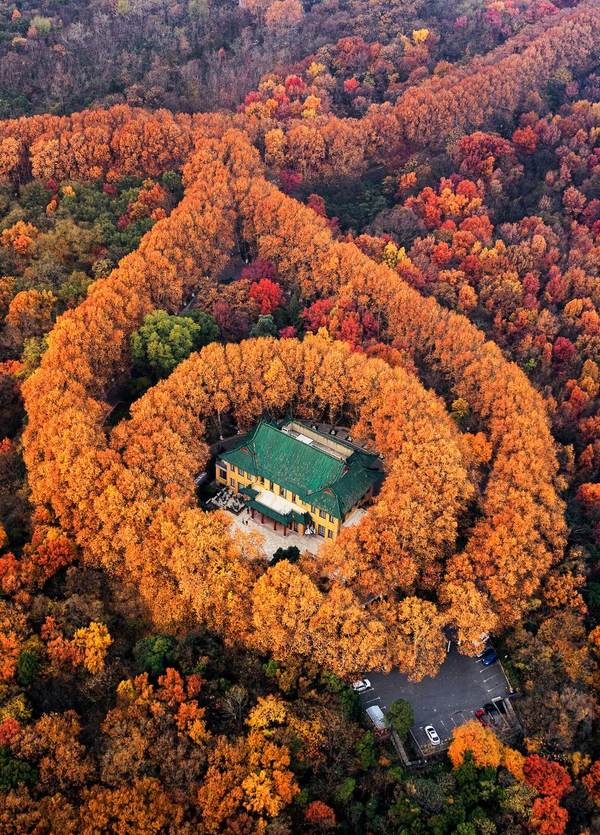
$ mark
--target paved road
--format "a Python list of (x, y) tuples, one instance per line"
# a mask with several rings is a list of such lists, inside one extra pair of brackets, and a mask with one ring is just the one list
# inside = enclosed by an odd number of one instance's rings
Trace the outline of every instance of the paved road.
[(441, 739), (447, 742), (451, 736), (453, 728), (473, 718), (473, 712), (496, 699), (504, 699), (511, 692), (500, 662), (484, 667), (480, 660), (460, 654), (453, 643), (440, 670), (434, 678), (427, 677), (418, 683), (408, 681), (407, 677), (396, 670), (389, 674), (369, 673), (365, 676), (371, 683), (372, 689), (360, 695), (364, 706), (379, 705), (385, 714), (394, 700), (401, 698), (411, 703), (415, 718), (412, 733), (417, 744), (425, 755), (431, 751), (423, 728), (428, 724), (434, 725)]

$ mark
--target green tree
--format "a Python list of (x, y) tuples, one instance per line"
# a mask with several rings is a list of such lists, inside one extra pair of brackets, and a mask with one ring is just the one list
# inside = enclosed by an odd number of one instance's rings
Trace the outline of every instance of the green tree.
[(356, 786), (356, 780), (351, 777), (346, 777), (336, 788), (334, 793), (335, 799), (339, 802), (347, 802), (351, 798)]
[(155, 636), (149, 636), (140, 640), (135, 646), (133, 652), (135, 660), (141, 669), (146, 672), (155, 677), (164, 674), (167, 666), (173, 659), (176, 643), (176, 639), (170, 635), (157, 635)]
[(13, 757), (8, 746), (0, 746), (0, 790), (7, 791), (22, 786), (32, 786), (37, 782), (38, 774), (36, 769), (28, 763)]
[(52, 27), (52, 23), (51, 19), (36, 15), (31, 21), (31, 26), (35, 31), (38, 36), (43, 37), (47, 37), (50, 33)]
[(46, 335), (39, 337), (32, 337), (26, 340), (24, 344), (21, 356), (21, 361), (22, 365), (16, 375), (21, 379), (26, 379), (39, 367), (43, 355), (47, 349), (48, 345)]
[(279, 307), (272, 313), (275, 325), (278, 331), (288, 326), (294, 327), (301, 334), (304, 330), (305, 321), (300, 317), (301, 309), (297, 295), (293, 294), (288, 302), (285, 306)]
[(201, 318), (200, 325), (193, 318), (170, 315), (166, 311), (158, 310), (146, 316), (143, 325), (131, 338), (131, 347), (136, 376), (145, 377), (155, 380), (167, 377), (179, 363), (186, 359), (195, 350), (210, 341), (214, 330), (210, 321)]
[(374, 768), (377, 763), (377, 755), (375, 745), (374, 736), (372, 731), (367, 731), (359, 738), (355, 744), (355, 751), (362, 770), (368, 771)]
[(85, 297), (90, 285), (94, 282), (83, 271), (74, 271), (61, 284), (56, 294), (61, 306), (63, 310), (67, 308), (78, 304), (81, 299)]
[(161, 182), (163, 186), (171, 191), (178, 203), (183, 196), (182, 176), (176, 170), (169, 170), (162, 175)]
[(39, 664), (38, 660), (34, 654), (25, 650), (20, 652), (17, 661), (17, 669), (16, 673), (18, 683), (22, 686), (26, 687), (30, 685), (32, 681), (39, 669)]
[(290, 546), (287, 548), (279, 548), (275, 551), (269, 565), (273, 566), (281, 560), (287, 559), (290, 563), (296, 563), (300, 556), (300, 549), (295, 546)]
[(256, 338), (260, 337), (275, 336), (277, 333), (277, 328), (273, 316), (269, 314), (267, 315), (260, 315), (257, 321), (252, 328), (250, 332), (251, 337)]
[(386, 719), (387, 724), (396, 731), (402, 741), (405, 742), (407, 738), (409, 730), (414, 721), (414, 712), (410, 703), (403, 699), (398, 699), (391, 703)]
[(220, 329), (214, 317), (202, 310), (196, 309), (191, 312), (189, 316), (200, 329), (200, 332), (196, 341), (195, 346), (196, 350), (212, 342), (219, 340), (221, 335)]

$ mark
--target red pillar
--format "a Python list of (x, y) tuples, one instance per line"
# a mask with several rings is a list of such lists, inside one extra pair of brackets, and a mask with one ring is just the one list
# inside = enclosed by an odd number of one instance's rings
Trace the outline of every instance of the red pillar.
[(273, 528), (275, 532), (277, 529), (277, 524), (275, 520), (273, 523)]
[(284, 526), (284, 531), (283, 533), (284, 537), (287, 536), (287, 528), (288, 527)]
[(254, 508), (251, 508), (251, 516), (253, 520), (254, 518)]
[(264, 523), (264, 516), (261, 512), (261, 523), (265, 524)]

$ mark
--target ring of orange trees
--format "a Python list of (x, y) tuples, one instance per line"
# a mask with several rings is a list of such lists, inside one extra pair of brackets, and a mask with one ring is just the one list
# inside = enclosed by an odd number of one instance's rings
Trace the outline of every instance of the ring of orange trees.
[[(401, 584), (408, 596), (418, 589), (422, 565), (439, 549), (438, 580), (443, 568), (441, 557), (453, 547), (457, 513), (474, 493), (469, 470), (470, 455), (442, 402), (411, 374), (380, 359), (353, 352), (348, 345), (308, 336), (304, 341), (263, 339), (249, 340), (238, 345), (210, 345), (180, 365), (169, 378), (151, 389), (131, 409), (131, 420), (118, 425), (111, 434), (111, 450), (120, 456), (121, 465), (113, 464), (111, 479), (94, 503), (94, 516), (104, 521), (95, 534), (86, 538), (87, 549), (108, 567), (132, 578), (157, 611), (180, 616), (189, 608), (203, 621), (226, 634), (244, 635), (255, 641), (261, 625), (252, 637), (247, 628), (252, 623), (253, 587), (266, 568), (252, 539), (238, 535), (232, 543), (221, 514), (207, 515), (196, 508), (193, 477), (208, 455), (204, 439), (207, 423), (217, 427), (222, 413), (231, 415), (239, 429), (248, 429), (265, 412), (276, 418), (288, 413), (307, 419), (343, 417), (385, 454), (389, 473), (379, 505), (409, 497), (404, 523), (410, 525), (408, 513), (418, 514), (419, 498), (430, 498), (429, 522), (436, 534), (404, 549), (404, 555), (390, 551), (387, 567), (395, 566), (392, 574), (370, 567), (370, 583)], [(390, 661), (381, 640), (370, 646), (364, 661), (384, 665)], [(319, 555), (319, 566), (308, 572), (317, 580), (328, 560), (337, 561), (337, 551), (331, 548), (329, 556)], [(436, 478), (432, 462), (443, 462), (444, 477), (436, 483), (426, 478), (429, 471)], [(124, 498), (113, 486), (126, 481), (133, 486)], [(432, 603), (428, 606), (440, 629), (443, 619)], [(370, 593), (366, 578), (354, 603)], [(296, 622), (294, 633), (312, 633), (308, 621), (301, 629)], [(265, 649), (276, 652), (271, 628)], [(279, 655), (289, 643), (288, 635), (279, 642)], [(444, 643), (438, 635), (436, 650)], [(446, 528), (438, 523), (445, 517)]]
[[(56, 323), (41, 367), (24, 386), (29, 423), (23, 440), (33, 496), (40, 514), (51, 512), (98, 563), (133, 578), (156, 614), (173, 623), (195, 612), (216, 629), (281, 655), (292, 647), (312, 655), (339, 672), (398, 663), (416, 676), (433, 671), (443, 658), (443, 626), (450, 621), (464, 638), (473, 639), (482, 627), (502, 626), (517, 619), (559, 555), (564, 533), (562, 507), (553, 486), (557, 468), (543, 404), (522, 375), (464, 319), (419, 296), (386, 267), (375, 263), (351, 244), (334, 242), (324, 220), (279, 192), (263, 178), (259, 158), (244, 136), (231, 130), (220, 140), (205, 141), (185, 169), (186, 196), (170, 217), (160, 221), (108, 279), (98, 283), (87, 300)], [(226, 521), (217, 513), (208, 518), (190, 505), (191, 480), (205, 451), (201, 438), (207, 416), (231, 408), (242, 425), (266, 406), (274, 412), (350, 409), (362, 433), (387, 453), (388, 476), (384, 494), (366, 521), (325, 551), (323, 566), (275, 567), (262, 576), (255, 546), (249, 539), (232, 542)], [(493, 451), (484, 482), (477, 479), (473, 454), (447, 418), (439, 401), (404, 371), (321, 342), (258, 341), (241, 346), (213, 347), (186, 362), (133, 407), (133, 419), (107, 435), (105, 391), (127, 368), (129, 336), (154, 307), (177, 308), (202, 275), (216, 275), (226, 262), (239, 229), (260, 257), (276, 261), (281, 281), (307, 298), (334, 293), (350, 295), (382, 319), (390, 340), (411, 348), (414, 358), (448, 380), (451, 392), (464, 398), (487, 433), (483, 443)], [(460, 516), (480, 488), (479, 511), (463, 551), (455, 551)], [(361, 600), (373, 593), (381, 596), (367, 617)], [(282, 620), (280, 607), (297, 599), (298, 608)], [(428, 600), (436, 589), (438, 605)]]

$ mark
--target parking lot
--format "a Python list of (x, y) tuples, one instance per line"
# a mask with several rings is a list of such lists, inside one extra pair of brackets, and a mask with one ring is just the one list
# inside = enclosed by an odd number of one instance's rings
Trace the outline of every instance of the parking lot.
[[(445, 660), (435, 678), (428, 677), (417, 683), (408, 681), (407, 677), (396, 670), (389, 674), (369, 673), (365, 675), (372, 687), (360, 695), (365, 708), (377, 704), (385, 714), (394, 700), (403, 699), (411, 703), (415, 718), (411, 734), (416, 752), (423, 758), (446, 748), (450, 741), (454, 727), (474, 718), (474, 712), (490, 702), (499, 706), (500, 714), (498, 724), (494, 729), (501, 735), (511, 729), (512, 722), (511, 715), (505, 712), (503, 700), (512, 692), (499, 661), (487, 667), (483, 665), (480, 659), (461, 655), (453, 642)], [(429, 724), (433, 725), (442, 741), (441, 745), (431, 746), (424, 729)]]

